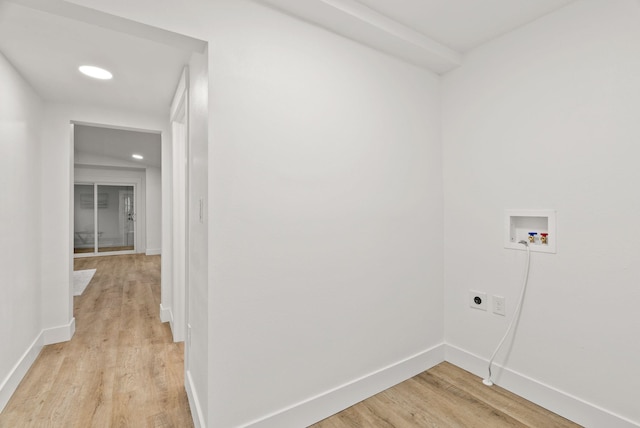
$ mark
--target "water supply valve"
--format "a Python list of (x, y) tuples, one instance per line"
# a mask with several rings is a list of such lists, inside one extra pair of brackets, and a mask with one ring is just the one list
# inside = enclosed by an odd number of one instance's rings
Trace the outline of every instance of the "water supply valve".
[(557, 253), (558, 235), (556, 225), (556, 210), (505, 210), (504, 237), (504, 247), (508, 249), (517, 250), (524, 250), (523, 241), (527, 246), (529, 251), (555, 254)]

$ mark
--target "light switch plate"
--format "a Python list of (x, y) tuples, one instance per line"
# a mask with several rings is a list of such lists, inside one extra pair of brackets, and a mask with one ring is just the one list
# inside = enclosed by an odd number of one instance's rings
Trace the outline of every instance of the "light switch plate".
[(502, 296), (493, 295), (493, 313), (498, 315), (505, 316), (506, 314), (505, 302), (505, 298)]

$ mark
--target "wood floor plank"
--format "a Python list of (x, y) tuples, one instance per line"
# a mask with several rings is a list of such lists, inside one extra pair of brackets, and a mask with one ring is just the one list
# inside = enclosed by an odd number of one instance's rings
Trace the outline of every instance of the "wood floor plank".
[(312, 428), (428, 428), (456, 428), (551, 427), (572, 428), (578, 425), (497, 386), (489, 387), (483, 385), (480, 378), (446, 362), (433, 368), (313, 425)]
[(479, 382), (479, 378), (469, 376), (468, 373), (463, 371), (449, 363), (443, 363), (433, 368), (429, 373), (451, 384), (454, 384), (467, 391), (477, 399), (483, 401), (489, 406), (501, 409), (504, 413), (519, 421), (526, 426), (534, 426), (542, 416), (554, 427), (560, 428), (565, 427), (575, 427), (576, 424), (539, 406), (513, 394), (497, 385), (490, 388)]
[(193, 427), (184, 385), (183, 345), (174, 343), (168, 325), (160, 322), (158, 315), (160, 296), (160, 256), (123, 255), (75, 259), (75, 270), (96, 269), (96, 273), (82, 295), (74, 297), (74, 315), (76, 319), (76, 333), (71, 341), (45, 347), (0, 415), (0, 427), (50, 427), (54, 428), (121, 427)]

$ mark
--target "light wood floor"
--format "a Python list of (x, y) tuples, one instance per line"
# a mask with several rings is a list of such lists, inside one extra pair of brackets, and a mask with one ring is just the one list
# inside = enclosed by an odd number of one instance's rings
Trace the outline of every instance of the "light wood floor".
[(96, 273), (83, 295), (74, 298), (74, 314), (76, 318), (76, 333), (71, 341), (45, 347), (0, 416), (0, 427), (49, 427), (53, 428), (124, 427), (193, 427), (192, 420), (183, 383), (183, 346), (173, 343), (168, 325), (161, 323), (158, 316), (160, 288), (160, 256), (124, 255), (116, 256), (75, 259), (75, 270), (97, 268)]
[[(77, 330), (71, 342), (46, 346), (0, 416), (0, 427), (79, 427), (193, 427), (183, 382), (183, 346), (172, 343), (169, 327), (158, 320), (160, 256), (124, 255), (118, 256), (74, 259), (76, 270), (96, 268), (96, 274), (82, 296), (73, 299)], [(481, 379), (448, 363), (442, 363), (434, 368), (370, 398), (316, 424), (312, 428), (424, 428), (474, 427), (483, 428), (514, 427), (577, 427), (579, 426), (496, 386), (490, 388), (483, 385)]]
[(476, 376), (448, 363), (444, 362), (435, 367), (353, 406), (312, 426), (314, 428), (361, 428), (365, 427), (388, 428), (411, 428), (415, 427), (448, 428), (489, 428), (512, 427), (553, 428), (578, 427), (580, 426), (497, 386), (488, 387)]

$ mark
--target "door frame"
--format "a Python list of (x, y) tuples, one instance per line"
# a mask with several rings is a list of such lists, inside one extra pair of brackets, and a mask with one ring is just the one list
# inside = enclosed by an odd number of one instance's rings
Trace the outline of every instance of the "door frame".
[[(188, 67), (185, 67), (180, 77), (170, 110), (169, 117), (171, 125), (173, 162), (172, 167), (172, 247), (173, 251), (172, 286), (172, 319), (170, 323), (174, 342), (184, 342), (187, 336), (188, 303), (189, 287), (189, 241), (188, 237), (189, 223), (189, 170), (188, 89)], [(188, 351), (188, 346), (185, 346), (185, 355)]]

